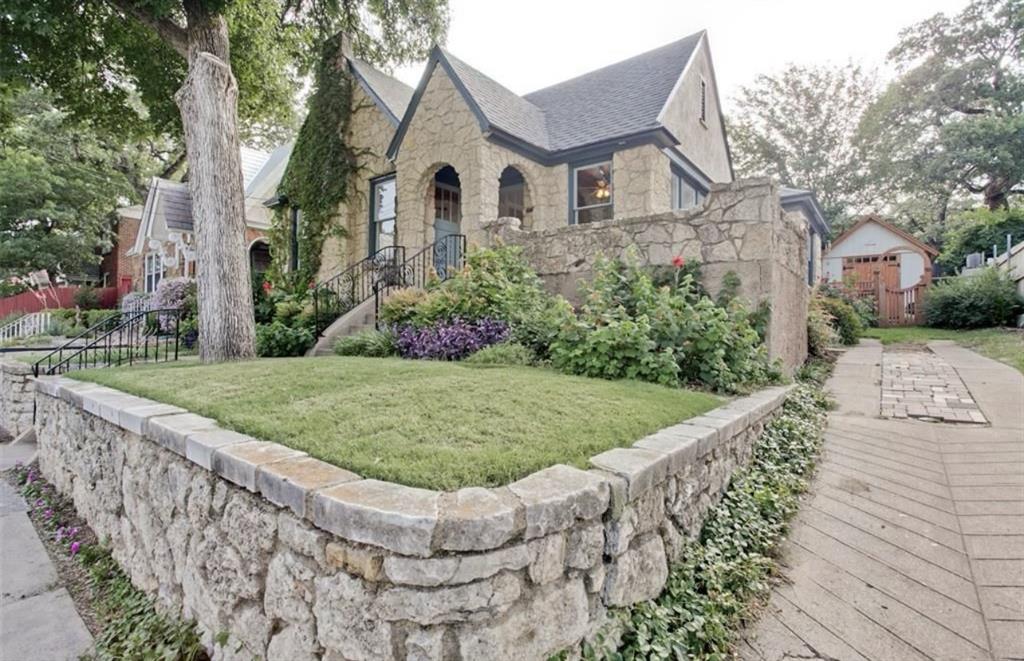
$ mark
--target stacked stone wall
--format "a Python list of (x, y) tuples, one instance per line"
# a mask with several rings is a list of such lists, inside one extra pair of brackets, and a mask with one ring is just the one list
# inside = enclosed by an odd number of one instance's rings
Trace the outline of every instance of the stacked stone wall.
[[(157, 597), (162, 607), (196, 620), (216, 658), (314, 659), (543, 659), (561, 650), (575, 648), (608, 624), (607, 609), (655, 597), (664, 587), (670, 564), (727, 487), (732, 472), (749, 459), (752, 445), (785, 396), (786, 388), (769, 389), (591, 459), (592, 470), (556, 465), (501, 488), (467, 488), (447, 494), (367, 479), (282, 446), (221, 429), (210, 419), (103, 387), (62, 378), (44, 378), (37, 383), (37, 430), (41, 470), (60, 492), (66, 494), (138, 586)], [(226, 644), (213, 645), (221, 631), (230, 635)]]
[(29, 365), (13, 360), (2, 360), (0, 364), (0, 429), (4, 430), (10, 435), (14, 437), (31, 428), (33, 420), (34, 386), (32, 382), (32, 370)]

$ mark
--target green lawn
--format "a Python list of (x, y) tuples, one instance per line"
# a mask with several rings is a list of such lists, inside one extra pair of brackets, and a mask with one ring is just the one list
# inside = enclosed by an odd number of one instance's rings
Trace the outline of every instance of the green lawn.
[(883, 344), (924, 344), (931, 340), (952, 340), (985, 356), (1003, 362), (1024, 373), (1024, 331), (997, 328), (970, 330), (953, 330), (922, 327), (892, 327), (890, 328), (870, 328), (865, 332), (865, 336), (880, 339)]
[(568, 376), (537, 368), (476, 368), (453, 363), (391, 359), (325, 357), (321, 358), (270, 359), (217, 365), (170, 364), (73, 372), (68, 376), (103, 384), (152, 399), (175, 404), (218, 420), (225, 427), (305, 451), (318, 458), (369, 477), (415, 486), (448, 490), (466, 486), (497, 486), (507, 484), (537, 470), (559, 463), (586, 467), (588, 457), (614, 447), (627, 446), (651, 432), (702, 413), (721, 404), (722, 400), (709, 394), (629, 381), (615, 382)]

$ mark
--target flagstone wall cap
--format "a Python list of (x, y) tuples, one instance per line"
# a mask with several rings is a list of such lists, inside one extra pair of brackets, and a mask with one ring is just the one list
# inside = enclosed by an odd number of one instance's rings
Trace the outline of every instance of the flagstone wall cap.
[(186, 456), (186, 439), (189, 434), (200, 431), (218, 429), (218, 425), (215, 420), (192, 413), (184, 413), (164, 416), (159, 416), (147, 419), (143, 435), (163, 447), (181, 456)]
[(456, 551), (481, 551), (499, 547), (525, 531), (525, 508), (507, 487), (492, 489), (480, 487), (468, 487), (442, 496), (440, 517), (436, 537), (438, 549)]
[(600, 515), (606, 510), (609, 502), (609, 484), (599, 475), (565, 465), (559, 464), (536, 472), (508, 486), (509, 490), (518, 497), (525, 507), (526, 524), (525, 539), (542, 536), (568, 528), (578, 519), (589, 519)]
[(303, 456), (264, 464), (257, 467), (256, 476), (256, 488), (261, 495), (276, 505), (289, 508), (297, 515), (304, 518), (312, 519), (310, 501), (315, 490), (361, 479), (359, 475), (347, 470), (308, 456)]
[(31, 374), (33, 370), (32, 366), (17, 360), (8, 360), (4, 359), (0, 361), (0, 369), (5, 372), (13, 374), (24, 375)]
[(159, 416), (187, 413), (185, 409), (175, 406), (147, 400), (149, 403), (131, 406), (120, 410), (118, 417), (118, 425), (127, 430), (140, 435), (144, 433), (148, 419)]
[(635, 443), (634, 447), (660, 453), (666, 456), (668, 463), (668, 472), (673, 475), (684, 472), (686, 466), (696, 462), (699, 442), (697, 438), (676, 433), (672, 433), (673, 428), (668, 428), (646, 437)]
[(439, 492), (370, 479), (347, 483), (320, 490), (314, 495), (312, 513), (314, 524), (346, 539), (376, 546), (406, 555), (427, 557), (432, 553), (433, 536), (438, 522), (440, 494)]
[(185, 454), (186, 458), (208, 470), (212, 470), (212, 458), (215, 451), (226, 446), (231, 445), (256, 441), (253, 437), (221, 428), (192, 432), (185, 437)]
[(226, 446), (215, 450), (212, 455), (211, 470), (231, 482), (252, 492), (257, 492), (257, 470), (261, 465), (273, 462), (307, 456), (305, 452), (292, 449), (279, 444), (265, 441), (250, 441)]
[(83, 404), (83, 395), (89, 391), (101, 388), (98, 384), (87, 382), (76, 381), (68, 378), (61, 378), (59, 388), (59, 397), (63, 400), (81, 408)]
[[(41, 376), (35, 378), (35, 387), (37, 391), (56, 398), (60, 396), (59, 392), (62, 378), (54, 376)], [(3, 370), (9, 371), (10, 363), (3, 363)]]
[(594, 467), (623, 477), (627, 482), (627, 499), (633, 500), (653, 486), (662, 482), (667, 477), (670, 461), (668, 456), (664, 453), (648, 449), (633, 447), (635, 448), (615, 448), (590, 458), (590, 462)]

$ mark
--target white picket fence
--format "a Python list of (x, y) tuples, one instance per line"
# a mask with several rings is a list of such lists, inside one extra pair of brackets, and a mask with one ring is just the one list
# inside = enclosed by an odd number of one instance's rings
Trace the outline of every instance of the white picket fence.
[(0, 328), (0, 343), (22, 338), (47, 333), (51, 327), (52, 315), (49, 311), (41, 311), (24, 315)]

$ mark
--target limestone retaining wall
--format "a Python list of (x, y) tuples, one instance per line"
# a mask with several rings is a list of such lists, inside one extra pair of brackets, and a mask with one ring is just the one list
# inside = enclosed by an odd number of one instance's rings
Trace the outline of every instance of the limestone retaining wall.
[(525, 257), (552, 291), (576, 300), (579, 280), (590, 280), (597, 257), (620, 258), (633, 248), (644, 265), (670, 265), (675, 256), (701, 261), (704, 285), (714, 297), (720, 289), (726, 273), (733, 271), (741, 279), (740, 295), (753, 307), (766, 303), (771, 306), (766, 342), (771, 356), (780, 359), (790, 372), (806, 360), (807, 269), (806, 224), (799, 214), (785, 214), (781, 207), (778, 188), (770, 179), (754, 179), (713, 186), (703, 207), (530, 232), (516, 230), (515, 219), (502, 219), (489, 225), (491, 239), (523, 246)]
[(31, 366), (11, 359), (0, 360), (0, 428), (15, 437), (32, 426), (34, 391)]
[(139, 587), (156, 596), (164, 607), (196, 620), (209, 646), (224, 631), (230, 639), (213, 650), (216, 658), (310, 659), (543, 659), (560, 650), (574, 647), (606, 624), (607, 609), (651, 598), (660, 592), (683, 539), (698, 532), (703, 516), (724, 492), (734, 469), (748, 460), (753, 443), (785, 397), (787, 388), (771, 388), (644, 438), (630, 448), (614, 449), (592, 458), (590, 471), (555, 465), (502, 488), (468, 488), (447, 494), (367, 479), (281, 446), (219, 428), (213, 420), (93, 384), (52, 377), (37, 380), (37, 430), (41, 471), (76, 507)]

